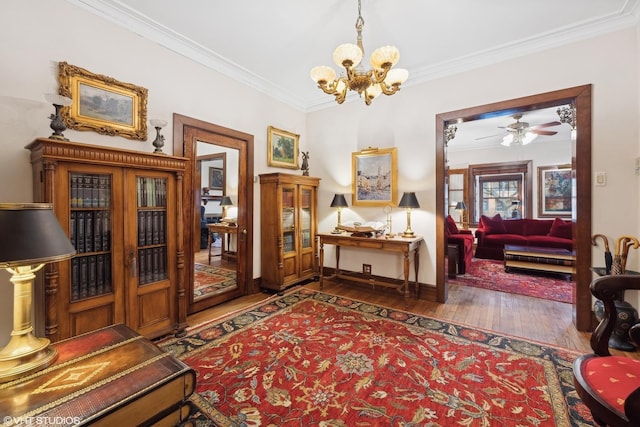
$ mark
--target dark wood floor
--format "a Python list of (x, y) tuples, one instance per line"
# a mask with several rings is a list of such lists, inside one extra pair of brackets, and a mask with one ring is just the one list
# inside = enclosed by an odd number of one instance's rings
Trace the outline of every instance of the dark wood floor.
[[(572, 322), (572, 308), (570, 304), (464, 286), (450, 286), (448, 301), (444, 304), (421, 300), (410, 299), (407, 311), (519, 337), (552, 345), (576, 350), (580, 352), (590, 352), (589, 333), (578, 332)], [(404, 309), (404, 298), (396, 290), (357, 284), (325, 281), (323, 291), (392, 308)], [(189, 325), (195, 325), (237, 310), (270, 297), (268, 293), (259, 293), (236, 299), (192, 315), (188, 319)], [(612, 350), (612, 353), (620, 353), (636, 359), (640, 359), (639, 353), (623, 353)], [(319, 290), (319, 283), (313, 282), (303, 285), (311, 289)]]

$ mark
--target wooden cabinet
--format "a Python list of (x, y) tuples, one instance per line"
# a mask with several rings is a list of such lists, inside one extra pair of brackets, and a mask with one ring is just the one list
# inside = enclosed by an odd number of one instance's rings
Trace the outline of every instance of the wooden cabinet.
[(186, 162), (184, 158), (46, 139), (38, 139), (26, 147), (30, 150), (33, 169), (34, 201), (50, 203), (61, 225), (76, 248), (76, 254), (68, 261), (49, 264), (46, 268), (40, 298), (36, 295), (36, 302), (44, 306), (44, 319), (36, 319), (36, 325), (44, 323), (44, 335), (53, 342), (122, 322), (149, 339), (186, 328), (186, 303), (184, 285), (184, 258), (182, 228), (182, 186)]
[(316, 249), (317, 213), (317, 191), (320, 178), (280, 173), (260, 174), (261, 208), (261, 287), (280, 291), (302, 281), (313, 278), (317, 273)]

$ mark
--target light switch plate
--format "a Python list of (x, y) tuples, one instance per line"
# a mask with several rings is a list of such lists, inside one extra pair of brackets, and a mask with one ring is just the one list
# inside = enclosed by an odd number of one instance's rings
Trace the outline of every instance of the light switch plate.
[(604, 172), (596, 172), (596, 176), (595, 185), (598, 186), (605, 186), (606, 184), (606, 173)]

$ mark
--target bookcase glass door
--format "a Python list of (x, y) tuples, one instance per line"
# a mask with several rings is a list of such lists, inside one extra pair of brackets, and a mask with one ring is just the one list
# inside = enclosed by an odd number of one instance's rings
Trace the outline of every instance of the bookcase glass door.
[(112, 237), (111, 220), (111, 208), (112, 176), (107, 174), (70, 173), (70, 240), (76, 250), (76, 254), (71, 261), (71, 301), (77, 301), (112, 293), (111, 241)]
[(307, 188), (302, 188), (300, 195), (301, 196), (300, 211), (301, 219), (300, 217), (302, 238), (301, 245), (302, 248), (312, 248), (312, 240), (312, 190)]
[(295, 195), (293, 187), (284, 187), (282, 190), (282, 215), (283, 249), (284, 253), (296, 252), (296, 246), (295, 231), (296, 227), (295, 218)]
[(137, 264), (138, 286), (168, 279), (167, 258), (167, 240), (166, 235), (167, 213), (167, 179), (163, 178), (138, 176), (136, 180), (138, 253)]

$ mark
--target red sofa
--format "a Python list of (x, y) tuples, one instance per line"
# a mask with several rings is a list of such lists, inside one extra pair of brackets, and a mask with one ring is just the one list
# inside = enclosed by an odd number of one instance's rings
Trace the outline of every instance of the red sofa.
[(473, 256), (473, 249), (474, 237), (471, 230), (459, 230), (454, 219), (450, 215), (446, 218), (445, 235), (445, 243), (448, 245), (456, 245), (458, 254), (457, 265), (457, 274), (465, 274), (468, 267), (469, 269)]
[(536, 247), (557, 248), (573, 250), (573, 244), (572, 233), (573, 223), (559, 218), (546, 220), (525, 218), (504, 220), (498, 214), (491, 218), (482, 215), (478, 228), (475, 233), (477, 240), (477, 245), (474, 257), (487, 259), (504, 260), (503, 252), (505, 244)]

